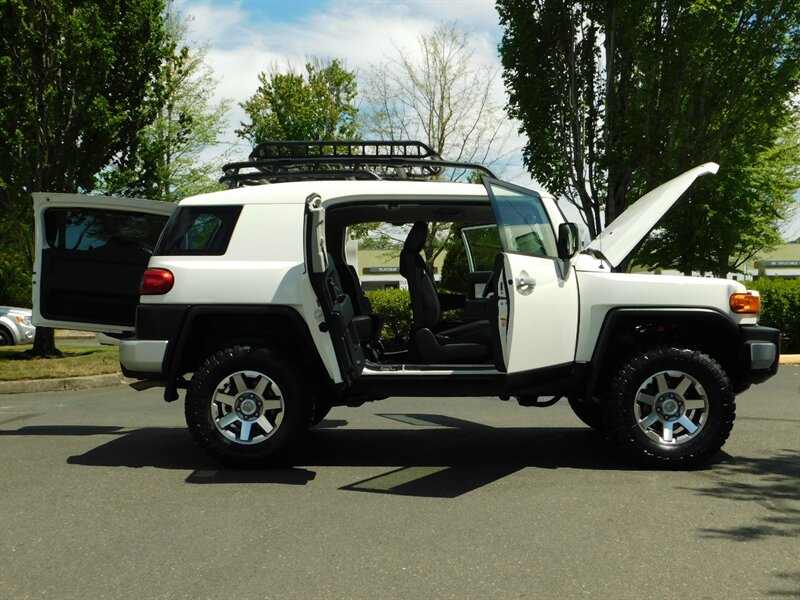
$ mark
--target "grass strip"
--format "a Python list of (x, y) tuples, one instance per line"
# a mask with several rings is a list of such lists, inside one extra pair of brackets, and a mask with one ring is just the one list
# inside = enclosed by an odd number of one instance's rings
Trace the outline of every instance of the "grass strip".
[(115, 346), (71, 346), (60, 349), (64, 353), (64, 358), (42, 359), (21, 359), (23, 352), (31, 346), (0, 347), (0, 381), (10, 381), (59, 378), (105, 374), (119, 372), (119, 348)]

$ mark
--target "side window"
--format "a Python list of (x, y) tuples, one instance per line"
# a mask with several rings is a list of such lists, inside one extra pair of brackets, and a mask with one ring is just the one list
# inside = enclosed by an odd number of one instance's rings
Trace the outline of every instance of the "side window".
[(166, 216), (97, 209), (89, 209), (49, 208), (44, 216), (46, 242), (48, 247), (54, 249), (97, 253), (110, 252), (116, 249), (133, 248), (149, 254), (155, 246), (165, 223)]
[(236, 223), (242, 210), (242, 206), (186, 206), (178, 209), (172, 216), (156, 249), (155, 254), (163, 256), (188, 255), (224, 255), (227, 249)]
[(554, 231), (540, 197), (535, 192), (512, 189), (491, 183), (490, 188), (493, 206), (498, 220), (501, 244), (505, 251), (524, 255), (557, 258), (558, 254)]
[(498, 229), (497, 225), (493, 225), (468, 226), (461, 229), (468, 261), (471, 272), (484, 272), (493, 270), (494, 260), (495, 256), (501, 251), (501, 247)]

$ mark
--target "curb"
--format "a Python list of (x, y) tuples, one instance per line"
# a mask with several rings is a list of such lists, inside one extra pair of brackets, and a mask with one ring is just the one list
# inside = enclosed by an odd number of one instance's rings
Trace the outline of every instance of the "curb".
[(32, 380), (24, 380), (0, 382), (0, 394), (35, 393), (41, 392), (70, 391), (113, 386), (132, 383), (134, 379), (125, 378), (120, 372), (116, 373), (90, 376)]
[[(114, 386), (124, 384), (128, 385), (136, 381), (136, 379), (128, 378), (119, 373), (90, 376), (53, 379), (27, 380), (0, 382), (0, 394), (32, 393), (60, 391), (69, 391)], [(780, 360), (780, 365), (800, 365), (800, 353), (790, 355), (781, 355)]]

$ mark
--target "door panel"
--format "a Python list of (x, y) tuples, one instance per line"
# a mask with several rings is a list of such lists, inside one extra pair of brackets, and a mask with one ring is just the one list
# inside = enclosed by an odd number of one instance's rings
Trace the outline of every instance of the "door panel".
[(370, 318), (355, 314), (353, 299), (343, 292), (343, 287), (333, 260), (328, 253), (325, 238), (325, 210), (318, 195), (313, 194), (306, 200), (306, 269), (323, 313), (337, 358), (342, 380), (348, 385), (361, 374), (365, 363), (365, 356), (357, 321)]
[(120, 333), (134, 330), (135, 312), (139, 299), (139, 284), (157, 241), (175, 205), (147, 200), (71, 194), (38, 193), (33, 195), (36, 233), (36, 251), (33, 282), (34, 320), (37, 325), (54, 327)]
[(498, 320), (497, 324), (503, 363), (507, 372), (520, 372), (573, 362), (575, 355), (579, 320), (577, 279), (572, 268), (558, 258), (555, 231), (541, 198), (536, 192), (494, 180), (483, 178), (497, 218), (503, 258), (495, 263)]
[(508, 295), (508, 323), (503, 357), (507, 372), (516, 372), (573, 362), (576, 348), (579, 317), (577, 279), (571, 272), (565, 280), (561, 278), (558, 262), (551, 259), (504, 253), (503, 277), (505, 290)]

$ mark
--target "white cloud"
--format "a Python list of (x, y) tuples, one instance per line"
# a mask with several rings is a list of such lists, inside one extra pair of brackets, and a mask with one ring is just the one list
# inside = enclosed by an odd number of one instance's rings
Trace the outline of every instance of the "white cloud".
[[(208, 0), (182, 0), (175, 7), (191, 20), (189, 26), (191, 42), (208, 46), (207, 61), (219, 82), (213, 101), (228, 97), (234, 101), (223, 141), (236, 147), (236, 159), (244, 159), (249, 151), (249, 145), (235, 136), (234, 131), (246, 117), (239, 105), (254, 93), (258, 84), (257, 75), (274, 67), (285, 68), (288, 64), (300, 69), (311, 56), (341, 59), (349, 69), (362, 73), (371, 65), (383, 63), (399, 49), (406, 53), (418, 53), (418, 38), (440, 24), (453, 22), (470, 33), (470, 42), (476, 64), (496, 68), (497, 79), (493, 86), (496, 103), (504, 107), (505, 97), (497, 48), (501, 34), (493, 0), (423, 0), (396, 2), (391, 0), (310, 2), (299, 4), (265, 1), (219, 3)], [(524, 184), (530, 181), (518, 157), (506, 173)], [(521, 147), (522, 139), (514, 139), (514, 146)]]

